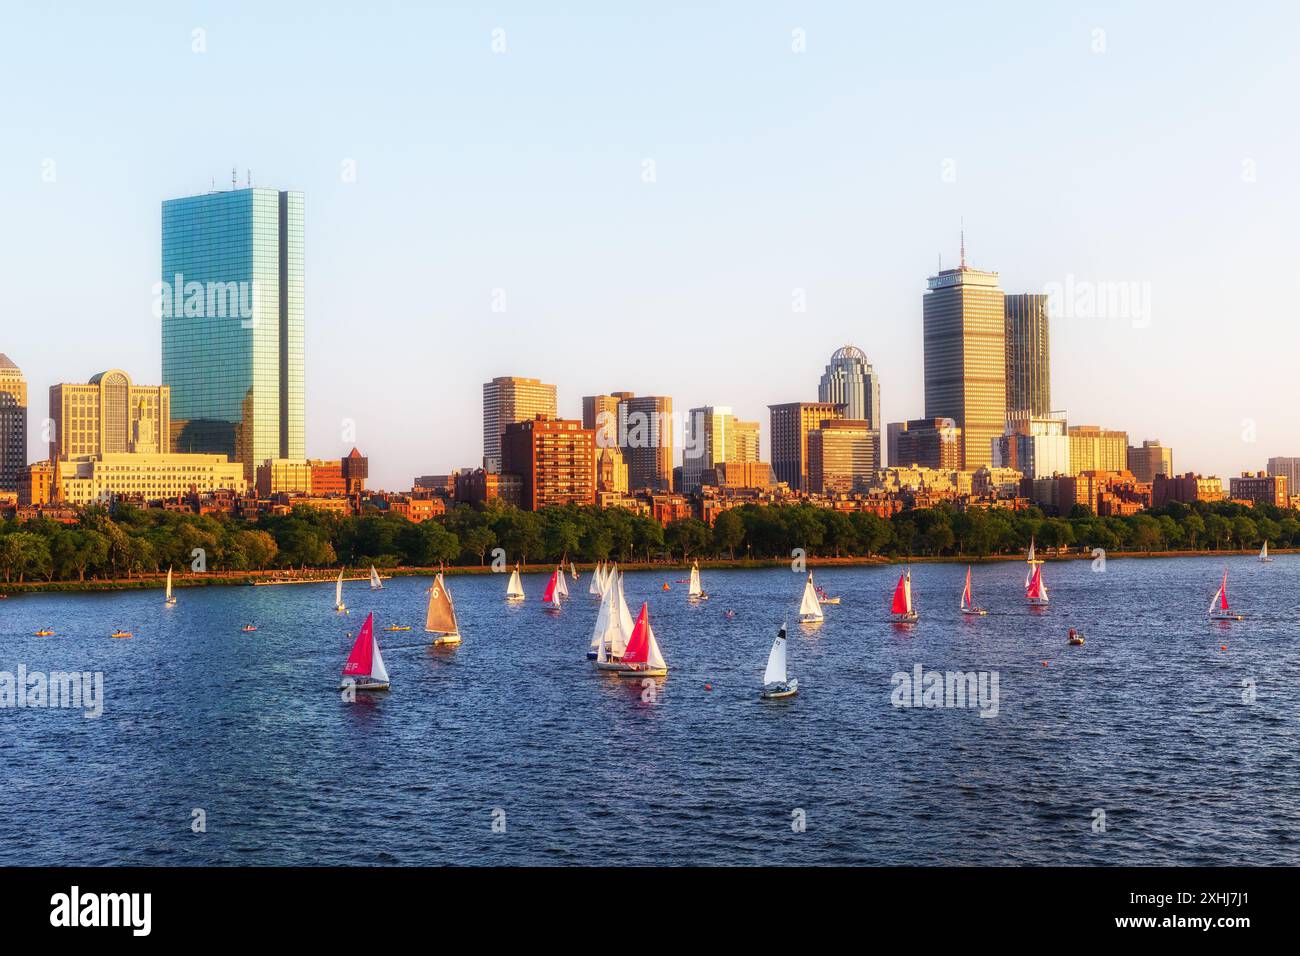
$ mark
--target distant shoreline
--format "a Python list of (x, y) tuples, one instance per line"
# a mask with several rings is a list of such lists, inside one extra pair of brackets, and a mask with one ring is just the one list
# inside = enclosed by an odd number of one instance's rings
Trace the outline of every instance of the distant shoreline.
[[(262, 571), (218, 572), (199, 574), (174, 574), (174, 588), (225, 586), (284, 586), (333, 583), (337, 579), (338, 568), (310, 570), (306, 572)], [(15, 596), (31, 593), (71, 592), (76, 593), (163, 589), (167, 575), (161, 573), (118, 579), (89, 579), (85, 581), (34, 581), (0, 583), (0, 595)], [(1024, 561), (1024, 555), (1010, 555), (923, 557), (808, 557), (805, 562), (809, 568), (823, 568), (917, 564), (980, 564)], [(1105, 553), (1108, 560), (1198, 557), (1239, 557), (1257, 555), (1256, 550), (1113, 551)], [(789, 566), (790, 561), (783, 559), (706, 559), (699, 562), (702, 570), (763, 569)], [(632, 571), (686, 572), (690, 562), (621, 562), (620, 567)], [(438, 567), (394, 567), (380, 569), (381, 577), (432, 576), (438, 572)], [(455, 566), (441, 569), (449, 576), (494, 574), (490, 566)], [(1040, 553), (1044, 561), (1093, 560), (1090, 553), (1074, 551), (1066, 554)], [(367, 569), (351, 569), (345, 573), (345, 581), (368, 581)], [(544, 573), (555, 566), (550, 564), (521, 565), (522, 573)], [(1273, 554), (1296, 554), (1300, 549), (1278, 549)], [(589, 574), (592, 564), (577, 565), (580, 571)]]

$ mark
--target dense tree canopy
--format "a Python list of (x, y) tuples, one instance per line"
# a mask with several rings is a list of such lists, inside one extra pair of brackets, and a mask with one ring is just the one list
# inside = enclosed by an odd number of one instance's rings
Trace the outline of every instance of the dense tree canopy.
[(1300, 514), (1266, 505), (1250, 508), (1232, 502), (1169, 506), (1127, 517), (1095, 517), (1087, 507), (1075, 507), (1068, 518), (1046, 517), (1039, 509), (959, 511), (946, 507), (902, 511), (889, 520), (864, 512), (841, 512), (803, 504), (776, 506), (747, 505), (719, 514), (712, 528), (693, 517), (662, 525), (626, 510), (570, 506), (528, 513), (496, 502), (482, 510), (459, 505), (440, 518), (417, 524), (379, 510), (348, 518), (303, 507), (251, 523), (236, 519), (120, 506), (86, 509), (77, 525), (68, 526), (46, 519), (0, 524), (0, 578), (8, 582), (125, 578), (172, 569), (189, 570), (201, 554), (203, 568), (214, 572), (313, 567), (486, 565), (499, 555), (511, 563), (612, 560), (620, 562), (702, 558), (783, 559), (799, 548), (810, 557), (987, 555), (1022, 552), (1032, 536), (1041, 548), (1152, 551), (1183, 549), (1250, 549), (1267, 540), (1277, 548), (1300, 547)]

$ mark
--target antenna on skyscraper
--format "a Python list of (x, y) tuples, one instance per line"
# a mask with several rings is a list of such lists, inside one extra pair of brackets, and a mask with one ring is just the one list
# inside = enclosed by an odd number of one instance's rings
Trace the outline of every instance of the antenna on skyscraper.
[(247, 186), (251, 188), (251, 168), (247, 170)]
[(961, 269), (966, 269), (966, 254), (964, 240), (964, 217), (962, 217), (960, 221), (960, 265)]
[(232, 175), (231, 179), (232, 185), (232, 190), (237, 189), (237, 168), (232, 166)]

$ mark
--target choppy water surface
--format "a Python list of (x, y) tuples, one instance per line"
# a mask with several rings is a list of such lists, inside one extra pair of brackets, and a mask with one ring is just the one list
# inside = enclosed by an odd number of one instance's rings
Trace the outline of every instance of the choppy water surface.
[[(585, 573), (560, 615), (541, 608), (542, 575), (525, 576), (526, 604), (506, 606), (504, 576), (451, 578), (465, 643), (455, 651), (433, 652), (420, 629), (427, 579), (396, 579), (374, 594), (361, 582), (347, 584), (348, 618), (332, 612), (332, 585), (186, 589), (168, 610), (157, 592), (12, 597), (0, 603), (0, 669), (103, 671), (106, 701), (100, 720), (69, 710), (1, 709), (0, 864), (326, 864), (346, 862), (501, 864), (877, 864), (1297, 864), (1300, 823), (1300, 557), (1280, 555), (1272, 565), (1231, 558), (1230, 594), (1247, 621), (1214, 625), (1204, 615), (1225, 563), (1217, 559), (1115, 560), (1099, 575), (1086, 560), (1045, 566), (1054, 605), (1043, 613), (1022, 605), (1023, 563), (976, 566), (974, 590), (991, 615), (966, 621), (956, 613), (964, 566), (922, 564), (912, 570), (921, 623), (909, 628), (887, 623), (885, 610), (898, 568), (826, 570), (816, 579), (843, 600), (817, 628), (794, 624), (802, 579), (786, 570), (704, 572), (712, 600), (692, 606), (678, 572), (628, 573), (625, 587), (634, 612), (645, 599), (671, 671), (653, 703), (643, 701), (641, 684), (595, 674), (584, 658), (596, 612)], [(982, 719), (976, 709), (900, 709), (890, 704), (892, 674), (926, 668), (998, 673), (999, 713)], [(372, 609), (394, 689), (347, 705), (334, 689), (354, 631)], [(768, 648), (782, 619), (791, 620), (790, 667), (802, 690), (794, 701), (764, 704), (757, 695)], [(207, 833), (191, 833), (192, 809), (206, 811)], [(1084, 648), (1064, 643), (1071, 624), (1086, 631)], [(791, 828), (794, 810), (804, 811), (806, 831)], [(108, 638), (120, 626), (135, 631), (130, 641)], [(1256, 701), (1244, 702), (1245, 681), (1254, 681)], [(1098, 807), (1107, 831), (1093, 832)], [(58, 636), (32, 636), (47, 624)]]

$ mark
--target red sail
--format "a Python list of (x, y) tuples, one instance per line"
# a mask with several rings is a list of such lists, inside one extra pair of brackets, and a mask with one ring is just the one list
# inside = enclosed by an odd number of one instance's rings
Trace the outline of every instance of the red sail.
[(1036, 565), (1035, 567), (1027, 589), (1027, 597), (1032, 598), (1042, 598), (1041, 565)]
[(968, 567), (962, 599), (962, 607), (970, 607), (972, 603), (971, 598), (971, 569)]
[(553, 571), (546, 588), (543, 597), (544, 603), (553, 603), (557, 584), (557, 579), (558, 571)]
[(631, 638), (621, 659), (625, 663), (645, 663), (648, 659), (649, 640), (648, 636), (649, 630), (647, 605), (644, 601), (635, 624)]
[(1220, 606), (1222, 610), (1229, 610), (1229, 606), (1226, 589), (1227, 572), (1225, 571), (1220, 591)]
[(369, 676), (372, 670), (373, 650), (374, 645), (373, 636), (373, 612), (367, 617), (357, 637), (342, 673), (345, 676)]
[(906, 591), (905, 574), (901, 574), (893, 596), (891, 609), (891, 613), (896, 614), (906, 614), (909, 610)]

